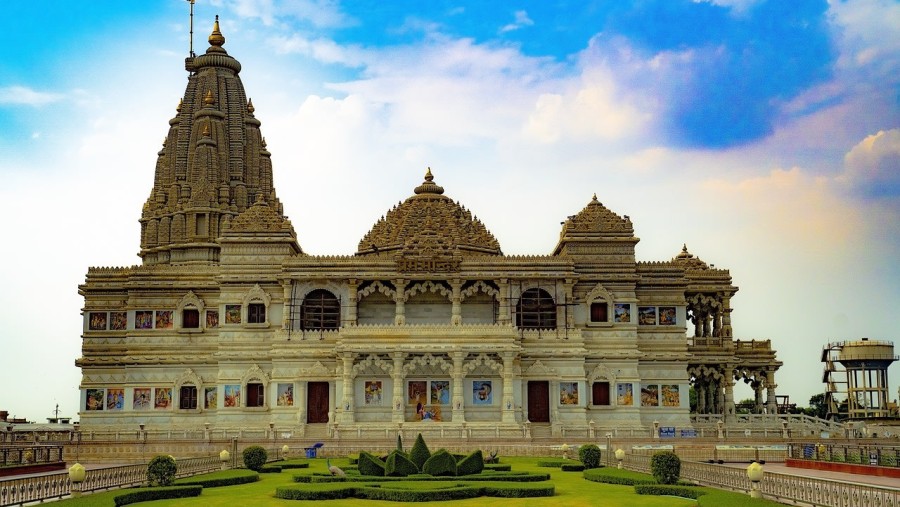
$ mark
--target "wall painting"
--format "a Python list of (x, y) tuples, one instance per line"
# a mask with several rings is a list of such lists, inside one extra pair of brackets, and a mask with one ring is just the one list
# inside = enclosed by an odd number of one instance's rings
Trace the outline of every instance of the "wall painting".
[(662, 385), (661, 387), (662, 405), (668, 407), (676, 407), (680, 406), (680, 393), (678, 385)]
[(382, 405), (383, 395), (383, 386), (382, 381), (378, 380), (364, 381), (364, 401), (365, 405), (378, 406)]
[(151, 395), (151, 388), (134, 388), (133, 393), (133, 410), (147, 410), (152, 408)]
[(560, 399), (559, 401), (561, 405), (577, 405), (579, 402), (578, 382), (560, 382)]
[(106, 401), (106, 406), (107, 410), (123, 410), (124, 406), (124, 389), (120, 388), (111, 388), (107, 390)]
[(224, 385), (224, 407), (239, 407), (241, 400), (241, 385)]
[(632, 406), (634, 402), (633, 395), (633, 383), (618, 383), (617, 386), (617, 405), (624, 406)]
[(616, 303), (614, 306), (614, 316), (615, 322), (620, 323), (627, 323), (631, 322), (631, 304), (626, 304)]
[(89, 330), (107, 330), (107, 312), (89, 312)]
[(104, 389), (86, 389), (86, 402), (85, 409), (88, 411), (99, 411), (104, 409), (104, 398), (105, 396)]
[(154, 408), (164, 410), (170, 408), (172, 403), (172, 388), (167, 387), (163, 388), (155, 388), (154, 399)]
[(646, 407), (657, 406), (659, 405), (659, 384), (647, 384), (641, 386), (641, 405)]
[(205, 409), (218, 409), (218, 391), (217, 387), (205, 387), (204, 406)]
[(294, 383), (279, 383), (277, 386), (277, 406), (294, 406)]
[(473, 381), (473, 405), (493, 405), (492, 392), (492, 381), (488, 380), (481, 381)]

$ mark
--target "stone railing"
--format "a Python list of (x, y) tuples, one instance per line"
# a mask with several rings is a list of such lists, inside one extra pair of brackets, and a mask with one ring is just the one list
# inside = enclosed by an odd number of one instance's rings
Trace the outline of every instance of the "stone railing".
[[(0, 480), (0, 506), (20, 505), (33, 502), (42, 502), (46, 500), (62, 498), (71, 494), (72, 486), (67, 471), (49, 474)], [(87, 470), (85, 479), (80, 485), (80, 491), (85, 492), (143, 485), (147, 479), (147, 465), (141, 464)], [(176, 478), (182, 478), (221, 469), (222, 463), (218, 457), (178, 459)]]
[[(900, 507), (900, 488), (889, 488), (870, 485), (769, 472), (765, 472), (764, 478), (760, 483), (760, 489), (764, 497), (780, 502), (827, 507)], [(747, 493), (751, 490), (751, 483), (744, 468), (735, 468), (686, 461), (681, 462), (681, 478), (705, 486)], [(650, 456), (626, 455), (623, 467), (639, 472), (650, 473)]]
[(890, 467), (895, 468), (900, 467), (900, 446), (886, 445), (883, 441), (843, 443), (835, 443), (824, 441), (817, 441), (813, 442), (790, 442), (788, 457), (793, 459), (877, 466)]
[(50, 463), (57, 463), (63, 461), (63, 452), (64, 446), (60, 445), (26, 445), (22, 446), (6, 446), (0, 447), (0, 466), (25, 465), (29, 464)]

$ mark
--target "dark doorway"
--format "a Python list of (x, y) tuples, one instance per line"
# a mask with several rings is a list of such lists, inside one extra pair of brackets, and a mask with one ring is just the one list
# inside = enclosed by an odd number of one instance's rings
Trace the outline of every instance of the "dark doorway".
[(320, 423), (328, 423), (329, 393), (329, 386), (328, 382), (308, 382), (307, 410), (307, 423), (313, 424)]
[(549, 398), (549, 381), (528, 381), (528, 419), (533, 423), (550, 423)]

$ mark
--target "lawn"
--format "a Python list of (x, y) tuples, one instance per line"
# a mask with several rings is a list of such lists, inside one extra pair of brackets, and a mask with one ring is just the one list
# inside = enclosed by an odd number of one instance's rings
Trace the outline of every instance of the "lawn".
[[(421, 502), (420, 505), (444, 505), (448, 507), (483, 507), (487, 501), (494, 507), (588, 507), (592, 506), (687, 507), (696, 506), (698, 501), (680, 498), (637, 495), (632, 486), (609, 485), (585, 480), (580, 472), (564, 472), (556, 468), (537, 467), (538, 458), (502, 457), (502, 463), (511, 465), (514, 471), (549, 473), (557, 493), (554, 497), (513, 499), (503, 498), (476, 498), (446, 502)], [(312, 505), (312, 501), (285, 500), (274, 498), (275, 487), (294, 485), (292, 477), (299, 474), (326, 473), (325, 459), (310, 460), (310, 469), (288, 470), (277, 473), (260, 474), (260, 481), (251, 484), (205, 489), (200, 497), (148, 502), (140, 504), (150, 507), (231, 507), (235, 505), (293, 507)], [(88, 495), (78, 499), (69, 499), (57, 504), (61, 507), (114, 507), (114, 497), (123, 491), (119, 490)], [(322, 507), (334, 506), (397, 507), (399, 502), (353, 499), (319, 501), (315, 503), (326, 503)], [(735, 494), (735, 505), (741, 505), (750, 500), (748, 496)], [(347, 459), (334, 459), (331, 464), (347, 466)]]

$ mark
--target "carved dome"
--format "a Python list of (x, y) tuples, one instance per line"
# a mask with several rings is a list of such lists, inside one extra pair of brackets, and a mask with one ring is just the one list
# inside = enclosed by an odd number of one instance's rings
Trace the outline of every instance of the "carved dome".
[(472, 213), (443, 194), (444, 189), (436, 184), (429, 168), (423, 183), (414, 189), (414, 195), (390, 210), (373, 227), (359, 243), (357, 255), (382, 254), (386, 253), (401, 254), (405, 257), (449, 257), (475, 255), (502, 255), (498, 241)]

